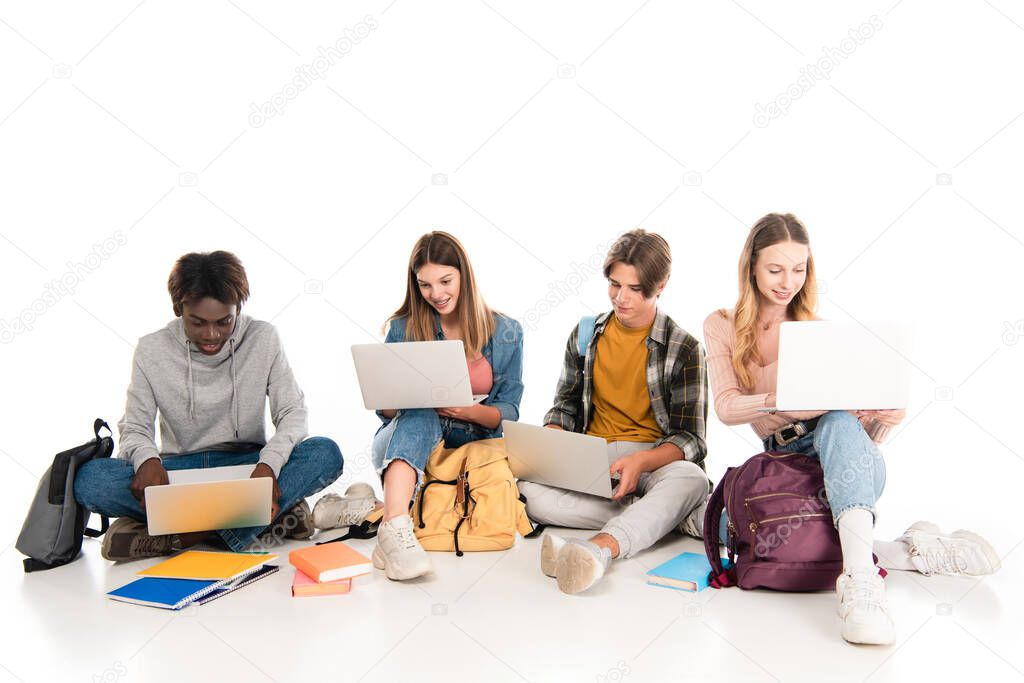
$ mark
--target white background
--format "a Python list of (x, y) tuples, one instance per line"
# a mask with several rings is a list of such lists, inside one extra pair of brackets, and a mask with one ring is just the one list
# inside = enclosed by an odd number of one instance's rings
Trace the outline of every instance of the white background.
[[(749, 226), (767, 211), (794, 211), (809, 228), (822, 291), (820, 314), (828, 319), (904, 319), (915, 323), (914, 383), (908, 420), (885, 448), (890, 473), (877, 527), (880, 537), (893, 538), (917, 518), (984, 531), (1011, 566), (1021, 538), (1017, 500), (1024, 467), (1020, 437), (1024, 315), (1018, 269), (1024, 250), (1021, 202), (1024, 99), (1018, 76), (1024, 53), (1024, 11), (1008, 2), (792, 4), (632, 2), (626, 3), (396, 2), (292, 4), (241, 2), (0, 5), (0, 332), (1, 478), (6, 483), (0, 534), (4, 564), (18, 563), (12, 544), (37, 481), (54, 453), (87, 439), (93, 417), (120, 418), (135, 340), (172, 318), (165, 280), (176, 257), (188, 251), (226, 249), (241, 256), (253, 290), (245, 312), (276, 324), (311, 411), (310, 432), (335, 438), (348, 459), (341, 483), (372, 478), (367, 448), (378, 421), (362, 407), (348, 346), (379, 338), (383, 321), (402, 302), (408, 253), (419, 234), (446, 229), (465, 242), (488, 304), (521, 320), (527, 329), (521, 420), (538, 423), (550, 404), (567, 336), (578, 317), (608, 308), (598, 264), (615, 236), (637, 226), (662, 233), (673, 247), (674, 269), (660, 306), (699, 339), (705, 315), (736, 300), (736, 263)], [(274, 116), (252, 125), (252, 108), (270, 100), (325, 48), (356, 30), (366, 35)], [(725, 428), (711, 413), (708, 470), (714, 479), (759, 448), (749, 427)], [(1024, 665), (1009, 644), (987, 641), (976, 664), (1002, 676)], [(786, 114), (754, 121), (758, 110), (786, 92)], [(832, 54), (829, 78), (808, 80), (805, 69)], [(71, 280), (74, 290), (45, 302), (48, 282)]]

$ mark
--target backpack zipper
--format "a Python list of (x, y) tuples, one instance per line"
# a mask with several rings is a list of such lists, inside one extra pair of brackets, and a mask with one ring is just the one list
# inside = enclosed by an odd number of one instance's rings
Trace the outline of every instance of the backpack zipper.
[(777, 521), (792, 519), (807, 519), (811, 518), (831, 516), (831, 513), (805, 513), (803, 514), (796, 513), (792, 514), (773, 517), (757, 521), (752, 521), (749, 526), (751, 532), (755, 534), (757, 529), (761, 525)]
[(773, 497), (788, 496), (796, 497), (810, 500), (817, 499), (814, 497), (792, 492), (775, 492), (744, 498), (745, 502), (748, 502), (761, 499)]

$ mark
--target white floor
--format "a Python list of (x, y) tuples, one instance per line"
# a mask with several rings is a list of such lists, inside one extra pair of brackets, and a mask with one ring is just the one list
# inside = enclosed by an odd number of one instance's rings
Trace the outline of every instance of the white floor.
[[(173, 613), (109, 601), (103, 595), (155, 560), (113, 566), (100, 558), (98, 542), (88, 540), (82, 560), (54, 571), (23, 576), (18, 554), (9, 548), (0, 557), (4, 612), (18, 616), (3, 644), (0, 681), (148, 681), (195, 680), (291, 681), (492, 680), (498, 681), (803, 680), (1010, 680), (1023, 675), (1020, 553), (1008, 555), (1002, 572), (981, 581), (893, 572), (888, 580), (889, 601), (898, 621), (898, 642), (892, 647), (853, 647), (840, 640), (832, 593), (800, 595), (710, 589), (695, 595), (645, 585), (644, 571), (684, 550), (700, 552), (699, 541), (674, 535), (634, 560), (618, 562), (603, 582), (583, 596), (565, 597), (538, 569), (539, 540), (521, 541), (509, 552), (464, 555), (434, 554), (435, 573), (422, 580), (399, 585), (378, 574), (357, 579), (350, 595), (296, 599), (290, 597), (291, 568), (282, 560), (280, 573), (206, 606)], [(351, 542), (368, 555), (373, 541)]]

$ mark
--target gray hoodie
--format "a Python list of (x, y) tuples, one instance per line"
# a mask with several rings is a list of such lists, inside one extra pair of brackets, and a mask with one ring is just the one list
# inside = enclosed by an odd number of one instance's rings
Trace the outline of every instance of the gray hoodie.
[[(259, 461), (270, 466), (276, 477), (287, 460), (294, 446), (307, 436), (307, 413), (302, 392), (296, 383), (275, 329), (271, 324), (239, 315), (230, 338), (216, 354), (209, 356), (202, 353), (186, 338), (182, 319), (176, 318), (164, 328), (140, 339), (135, 351), (130, 385), (128, 389), (125, 413), (119, 424), (120, 436), (119, 456), (130, 461), (136, 471), (147, 459), (214, 450), (260, 449)], [(274, 437), (267, 442), (264, 415), (267, 396), (275, 429)], [(159, 415), (161, 450), (155, 444), (154, 423)]]

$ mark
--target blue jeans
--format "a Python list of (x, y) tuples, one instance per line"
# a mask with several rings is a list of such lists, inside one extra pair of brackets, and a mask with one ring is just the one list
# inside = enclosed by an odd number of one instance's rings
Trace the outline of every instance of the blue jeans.
[[(884, 489), (886, 478), (886, 467), (881, 452), (867, 434), (857, 418), (846, 410), (829, 411), (822, 415), (813, 431), (786, 445), (775, 445), (773, 436), (766, 437), (764, 445), (766, 450), (803, 453), (820, 461), (824, 476), (824, 484), (834, 523), (847, 511), (853, 509), (867, 509), (875, 516), (875, 504)], [(719, 530), (720, 539), (724, 542), (727, 519), (724, 513)]]
[(402, 460), (411, 466), (417, 473), (417, 487), (422, 483), (423, 475), (430, 454), (442, 439), (446, 448), (457, 448), (467, 443), (484, 438), (489, 438), (490, 431), (483, 426), (440, 416), (433, 408), (401, 410), (375, 434), (371, 448), (373, 464), (378, 475), (382, 476), (385, 469), (395, 460)]
[[(89, 461), (76, 474), (74, 491), (77, 501), (92, 512), (110, 517), (126, 516), (145, 522), (145, 513), (140, 504), (131, 493), (129, 487), (135, 473), (129, 461), (118, 458), (104, 458)], [(343, 456), (334, 441), (323, 437), (311, 437), (297, 444), (280, 472), (278, 483), (282, 494), (279, 503), (282, 515), (303, 499), (321, 490), (336, 480), (343, 470)], [(226, 452), (208, 451), (185, 455), (169, 456), (162, 460), (165, 470), (193, 469), (258, 463), (259, 451)], [(247, 548), (265, 528), (246, 527), (216, 531), (231, 550), (238, 552)]]

